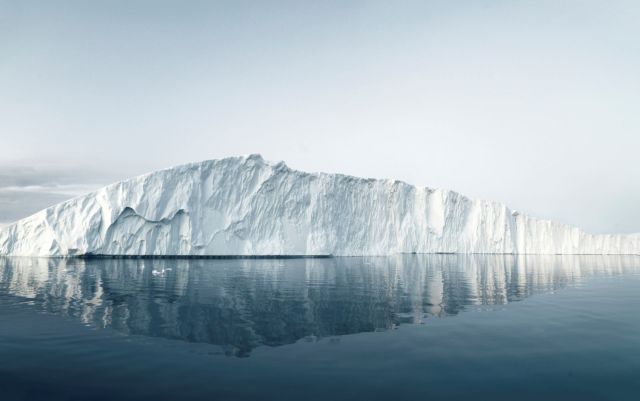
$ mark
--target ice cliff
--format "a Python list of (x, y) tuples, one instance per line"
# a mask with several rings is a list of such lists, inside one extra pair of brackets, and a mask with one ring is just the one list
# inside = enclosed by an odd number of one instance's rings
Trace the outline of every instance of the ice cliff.
[(453, 191), (416, 187), (400, 181), (365, 179), (336, 174), (312, 174), (290, 169), (283, 163), (266, 162), (259, 154), (189, 164), (158, 171), (113, 184), (92, 193), (50, 207), (0, 230), (0, 255), (31, 256), (118, 255), (382, 255), (401, 253), (503, 253), (534, 254), (640, 254), (640, 235), (591, 235), (571, 226), (533, 218), (514, 212), (501, 203), (470, 199)]

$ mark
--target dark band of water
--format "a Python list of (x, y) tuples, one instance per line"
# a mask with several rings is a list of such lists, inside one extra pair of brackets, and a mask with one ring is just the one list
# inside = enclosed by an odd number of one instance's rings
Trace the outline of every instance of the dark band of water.
[(85, 254), (71, 257), (69, 258), (88, 259), (179, 259), (189, 259), (193, 260), (202, 259), (306, 259), (329, 258), (334, 257), (331, 255), (116, 255), (94, 254)]

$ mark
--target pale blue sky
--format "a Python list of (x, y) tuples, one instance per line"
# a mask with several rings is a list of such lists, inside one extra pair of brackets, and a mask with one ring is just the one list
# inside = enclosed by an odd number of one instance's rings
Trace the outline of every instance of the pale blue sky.
[(418, 185), (455, 189), (469, 196), (497, 200), (534, 215), (577, 225), (591, 232), (640, 232), (640, 73), (640, 1), (314, 1), (228, 1), (0, 1), (0, 222), (15, 220), (76, 193), (140, 173), (180, 163), (256, 152), (268, 159), (285, 161), (292, 167), (310, 171), (339, 172), (361, 176), (398, 178)]

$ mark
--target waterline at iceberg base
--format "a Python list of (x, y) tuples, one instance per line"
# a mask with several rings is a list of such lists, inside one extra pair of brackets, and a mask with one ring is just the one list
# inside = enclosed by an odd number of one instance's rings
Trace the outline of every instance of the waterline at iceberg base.
[(267, 162), (259, 154), (193, 163), (158, 171), (113, 184), (94, 192), (50, 207), (0, 230), (0, 255), (17, 256), (285, 256), (327, 256), (388, 255), (402, 253), (582, 254), (640, 254), (640, 235), (592, 235), (565, 224), (532, 218), (511, 210), (501, 203), (470, 199), (454, 191), (413, 186), (400, 181), (367, 179), (337, 174), (309, 173), (294, 170), (281, 163)]

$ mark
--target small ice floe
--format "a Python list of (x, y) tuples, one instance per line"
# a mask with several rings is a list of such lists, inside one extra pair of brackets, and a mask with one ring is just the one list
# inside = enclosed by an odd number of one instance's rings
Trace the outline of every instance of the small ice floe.
[(166, 273), (171, 271), (173, 269), (171, 268), (160, 268), (158, 269), (152, 269), (151, 274), (154, 276), (164, 276)]

